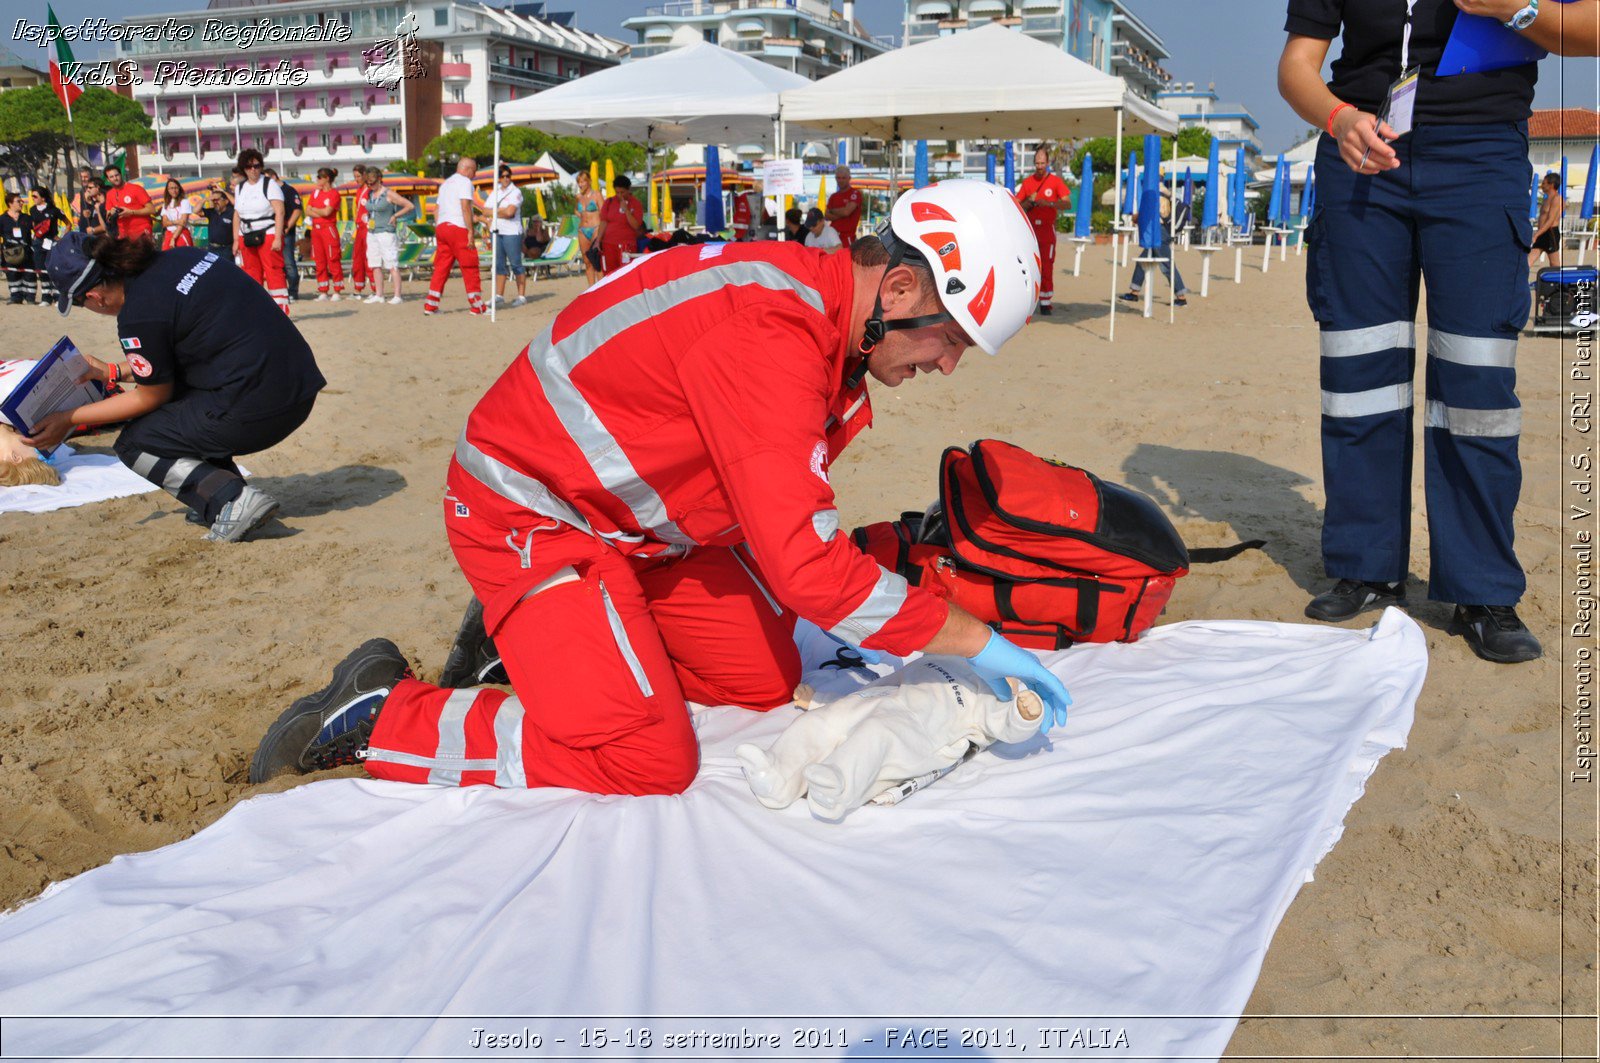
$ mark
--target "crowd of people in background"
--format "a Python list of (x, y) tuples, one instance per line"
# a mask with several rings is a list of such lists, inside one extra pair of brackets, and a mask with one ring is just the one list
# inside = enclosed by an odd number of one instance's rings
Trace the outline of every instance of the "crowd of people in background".
[[(327, 167), (317, 170), (315, 188), (304, 195), (268, 165), (259, 150), (245, 149), (228, 177), (214, 179), (198, 198), (173, 177), (155, 197), (115, 166), (77, 170), (77, 188), (64, 213), (41, 189), (11, 195), (0, 218), (0, 254), (12, 304), (49, 303), (53, 290), (44, 267), (50, 249), (62, 233), (74, 229), (87, 235), (148, 236), (162, 251), (197, 245), (226, 254), (267, 290), (284, 313), (300, 298), (301, 261), (311, 261), (318, 301), (360, 300), (368, 304), (401, 304), (401, 223), (426, 221), (422, 205), (385, 184), (380, 167), (354, 166), (354, 192), (337, 188), (338, 171)], [(487, 193), (476, 189), (477, 161), (465, 157), (437, 192), (433, 209), (434, 253), (423, 313), (437, 314), (449, 278), (459, 266), (470, 314), (486, 314), (477, 239), (481, 233), (494, 260), (496, 304), (515, 308), (527, 303), (528, 258), (537, 259), (556, 238), (541, 216), (529, 214), (510, 165), (502, 165)], [(595, 187), (588, 172), (576, 174), (575, 216), (578, 257), (590, 285), (639, 254), (684, 241), (681, 231), (655, 232), (626, 174), (615, 177), (608, 196)], [(837, 190), (821, 206), (785, 211), (782, 237), (830, 252), (850, 247), (862, 217), (863, 195), (852, 186), (848, 167), (837, 168)], [(775, 220), (762, 207), (758, 191), (733, 195), (731, 232), (735, 241), (755, 240)], [(341, 222), (347, 214), (353, 221), (347, 255)], [(516, 295), (506, 302), (506, 291), (513, 282)]]

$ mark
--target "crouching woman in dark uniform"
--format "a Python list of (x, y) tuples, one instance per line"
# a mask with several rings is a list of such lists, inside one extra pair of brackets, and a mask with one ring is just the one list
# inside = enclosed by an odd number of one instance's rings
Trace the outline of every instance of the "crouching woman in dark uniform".
[(58, 310), (65, 316), (74, 305), (116, 317), (125, 362), (105, 363), (86, 356), (94, 377), (108, 382), (133, 381), (138, 388), (46, 418), (26, 442), (41, 449), (59, 443), (75, 424), (93, 425), (131, 420), (114, 445), (123, 463), (188, 505), (192, 522), (209, 525), (208, 541), (238, 542), (266, 522), (278, 508), (278, 502), (244, 480), (233, 458), (277, 446), (306, 420), (325, 381), (304, 338), (267, 293), (223, 253), (193, 247), (159, 251), (148, 240), (89, 237), (75, 233), (64, 237), (52, 251), (48, 268), (58, 292)]

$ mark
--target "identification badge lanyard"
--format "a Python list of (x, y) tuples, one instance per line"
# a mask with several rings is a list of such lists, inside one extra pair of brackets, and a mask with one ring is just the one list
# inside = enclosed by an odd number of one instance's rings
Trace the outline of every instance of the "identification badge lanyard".
[[(1402, 34), (1401, 75), (1388, 88), (1384, 102), (1377, 116), (1377, 124), (1388, 124), (1398, 137), (1409, 133), (1413, 127), (1414, 108), (1420, 75), (1420, 66), (1412, 66), (1409, 62), (1409, 46), (1412, 29), (1413, 13), (1417, 0), (1406, 0), (1406, 20)], [(1362, 166), (1366, 163), (1370, 148), (1362, 157)]]

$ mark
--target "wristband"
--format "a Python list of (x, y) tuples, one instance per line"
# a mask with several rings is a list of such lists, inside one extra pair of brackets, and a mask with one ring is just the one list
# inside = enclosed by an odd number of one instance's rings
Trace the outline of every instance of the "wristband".
[(108, 366), (108, 372), (109, 378), (108, 383), (115, 384), (119, 381), (119, 368), (117, 364), (113, 363)]
[(1340, 102), (1329, 114), (1326, 125), (1328, 134), (1334, 137), (1333, 124), (1334, 117), (1338, 115), (1343, 109), (1355, 107), (1350, 102)]

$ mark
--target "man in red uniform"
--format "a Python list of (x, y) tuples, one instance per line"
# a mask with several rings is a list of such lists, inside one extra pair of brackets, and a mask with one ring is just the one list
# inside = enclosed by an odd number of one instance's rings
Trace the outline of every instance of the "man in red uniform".
[(752, 214), (749, 192), (735, 194), (733, 201), (732, 218), (731, 227), (734, 233), (735, 242), (747, 242), (753, 238), (752, 225)]
[(444, 510), (447, 535), (516, 691), (442, 688), (415, 680), (392, 642), (373, 639), (340, 663), (328, 688), (295, 702), (269, 730), (250, 767), (253, 780), (361, 760), (376, 778), (461, 785), (560, 786), (601, 793), (676, 793), (694, 779), (699, 754), (685, 701), (768, 709), (788, 703), (801, 670), (792, 630), (801, 616), (848, 644), (904, 655), (916, 650), (969, 656), (982, 675), (1024, 677), (1064, 720), (1067, 691), (1032, 655), (991, 632), (973, 616), (874, 564), (842, 533), (828, 470), (839, 453), (872, 420), (864, 377), (892, 387), (922, 371), (950, 373), (972, 342), (992, 353), (1024, 324), (1038, 292), (1032, 241), (1026, 221), (1006, 192), (982, 182), (952, 181), (903, 196), (884, 241), (868, 237), (850, 254), (827, 255), (791, 242), (685, 246), (642, 257), (577, 297), (518, 357), (472, 411), (449, 468)]
[(852, 187), (852, 176), (848, 165), (838, 165), (836, 169), (837, 190), (828, 197), (826, 205), (826, 217), (839, 236), (844, 247), (848, 249), (853, 245), (862, 215), (863, 197), (860, 190)]
[(351, 268), (352, 296), (359, 297), (365, 288), (369, 288), (374, 295), (377, 290), (377, 278), (373, 276), (366, 263), (367, 228), (368, 224), (366, 207), (368, 190), (365, 180), (366, 166), (358, 164), (353, 169), (353, 177), (357, 186), (353, 198), (353, 226)]
[(105, 194), (107, 218), (115, 220), (115, 234), (120, 237), (142, 236), (152, 238), (153, 227), (151, 218), (160, 210), (161, 204), (153, 200), (141, 186), (126, 182), (120, 168), (109, 166), (103, 169), (109, 186)]
[[(337, 301), (341, 298), (344, 285), (337, 217), (343, 196), (332, 186), (337, 174), (332, 168), (324, 167), (317, 170), (317, 186), (306, 198), (306, 211), (311, 217), (311, 241), (317, 281), (318, 301)], [(330, 280), (332, 289), (330, 298)]]
[(1035, 170), (1024, 179), (1015, 194), (1033, 227), (1040, 259), (1041, 285), (1038, 312), (1043, 316), (1052, 314), (1054, 266), (1057, 242), (1056, 221), (1059, 210), (1070, 203), (1071, 193), (1066, 183), (1049, 169), (1049, 151), (1041, 146), (1035, 153)]
[(488, 311), (482, 302), (478, 255), (472, 237), (478, 204), (473, 184), (478, 162), (468, 155), (458, 161), (456, 172), (442, 183), (436, 195), (435, 210), (435, 250), (432, 274), (423, 306), (424, 316), (437, 314), (443, 290), (453, 266), (459, 263), (467, 296), (469, 313), (480, 316)]

